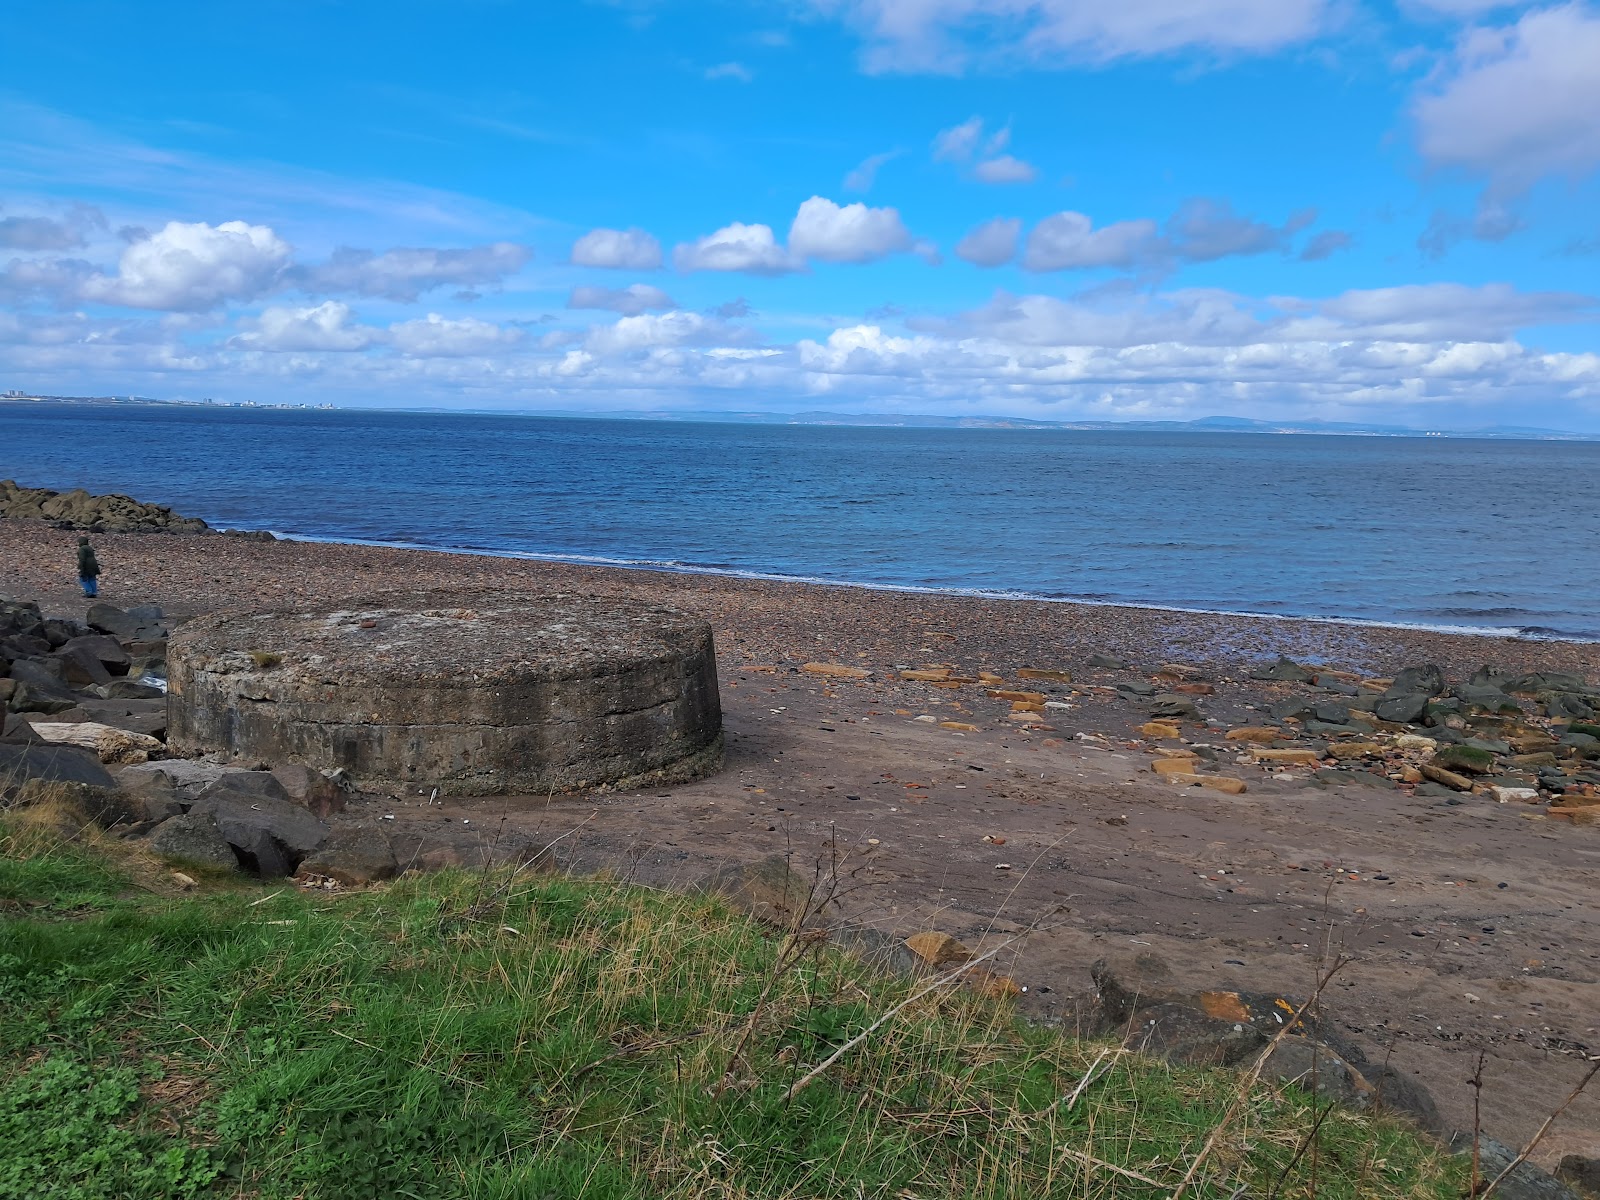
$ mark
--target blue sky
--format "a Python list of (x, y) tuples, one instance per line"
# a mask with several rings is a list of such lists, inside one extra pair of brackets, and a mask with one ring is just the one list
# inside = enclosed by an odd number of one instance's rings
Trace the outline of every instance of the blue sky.
[(8, 16), (0, 105), (0, 388), (238, 400), (581, 410), (679, 409), (1003, 414), (1050, 419), (1194, 418), (1209, 415), (1388, 421), (1451, 429), (1514, 423), (1600, 431), (1600, 6), (1424, 0), (798, 0), (788, 3), (289, 3), (267, 7), (66, 2)]

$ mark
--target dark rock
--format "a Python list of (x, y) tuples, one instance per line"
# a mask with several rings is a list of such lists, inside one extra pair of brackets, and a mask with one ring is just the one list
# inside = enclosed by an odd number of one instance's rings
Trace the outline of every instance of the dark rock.
[(119, 608), (104, 602), (99, 602), (90, 606), (86, 615), (87, 624), (97, 632), (122, 640), (133, 640), (144, 622)]
[(1233, 1066), (1260, 1051), (1267, 1038), (1250, 1024), (1209, 1017), (1204, 1012), (1183, 1004), (1169, 1003), (1152, 1006), (1137, 1013), (1124, 1043), (1139, 1052), (1159, 1057), (1169, 1062), (1203, 1066)]
[(346, 789), (320, 771), (299, 763), (291, 763), (274, 768), (272, 773), (291, 801), (324, 820), (346, 808)]
[(142, 808), (115, 786), (108, 787), (80, 781), (50, 781), (34, 778), (14, 789), (13, 803), (22, 808), (45, 801), (64, 801), (89, 821), (107, 829), (129, 825), (142, 819)]
[(1353, 1109), (1370, 1111), (1379, 1101), (1377, 1089), (1358, 1068), (1330, 1047), (1309, 1038), (1289, 1036), (1279, 1041), (1268, 1057), (1265, 1070), (1269, 1077)]
[(1428, 694), (1418, 693), (1394, 696), (1387, 693), (1374, 707), (1373, 713), (1382, 720), (1402, 724), (1415, 722), (1421, 718), (1428, 705), (1429, 699)]
[(114, 638), (96, 634), (78, 636), (61, 646), (62, 651), (84, 651), (96, 657), (112, 676), (126, 675), (129, 671), (130, 655)]
[(1132, 668), (1127, 661), (1117, 657), (1100, 654), (1094, 654), (1088, 658), (1088, 667), (1107, 670), (1127, 670)]
[(169, 759), (154, 762), (132, 765), (119, 769), (118, 778), (125, 788), (136, 789), (141, 786), (140, 780), (147, 776), (163, 775), (171, 784), (178, 802), (185, 808), (191, 805), (209, 788), (227, 775), (241, 773), (239, 769), (201, 760)]
[(1490, 713), (1520, 713), (1520, 706), (1514, 698), (1497, 688), (1470, 684), (1456, 685), (1453, 690), (1454, 694), (1468, 708), (1477, 709)]
[(169, 818), (155, 828), (148, 839), (151, 852), (168, 861), (234, 868), (241, 864), (232, 847), (221, 831), (216, 820), (209, 814), (190, 813)]
[[(1570, 1187), (1530, 1163), (1524, 1162), (1501, 1183), (1494, 1194), (1501, 1200), (1583, 1200)], [(1516, 1158), (1516, 1152), (1481, 1133), (1477, 1138), (1480, 1179), (1486, 1183), (1495, 1180)], [(1448, 1149), (1465, 1159), (1471, 1158), (1473, 1139), (1471, 1133), (1457, 1133), (1450, 1140)]]
[(1350, 708), (1344, 704), (1331, 702), (1321, 702), (1311, 705), (1311, 714), (1316, 720), (1327, 723), (1342, 725), (1348, 723), (1350, 716)]
[(59, 664), (61, 681), (79, 687), (109, 683), (113, 677), (97, 656), (84, 647), (59, 650), (53, 659)]
[(17, 682), (36, 683), (46, 687), (60, 687), (64, 681), (64, 665), (58, 657), (28, 657), (16, 659), (11, 665), (10, 675)]
[(1493, 769), (1494, 757), (1492, 753), (1486, 750), (1478, 749), (1463, 744), (1443, 747), (1437, 751), (1432, 761), (1436, 765), (1447, 770), (1476, 774), (1486, 774)]
[(1543, 692), (1538, 696), (1547, 716), (1558, 719), (1563, 718), (1582, 720), (1587, 721), (1595, 716), (1595, 710), (1582, 696), (1565, 692)]
[(175, 786), (170, 776), (160, 772), (147, 772), (131, 773), (125, 770), (118, 775), (117, 782), (128, 807), (136, 820), (158, 822), (183, 814), (183, 806), (178, 799)]
[(1464, 745), (1470, 748), (1487, 752), (1491, 754), (1508, 755), (1513, 751), (1508, 742), (1497, 739), (1474, 738), (1470, 737), (1465, 740)]
[(343, 825), (333, 831), (321, 847), (300, 861), (297, 873), (301, 878), (314, 875), (332, 879), (347, 886), (358, 886), (392, 878), (398, 873), (398, 866), (390, 842), (381, 830), (367, 825)]
[(1183, 718), (1196, 720), (1201, 719), (1200, 711), (1194, 701), (1187, 696), (1176, 694), (1164, 694), (1153, 697), (1146, 709), (1150, 716), (1160, 718)]
[(42, 744), (43, 739), (39, 737), (28, 720), (20, 714), (0, 711), (0, 743), (25, 744)]
[(1180, 995), (1178, 981), (1167, 961), (1152, 953), (1098, 959), (1091, 967), (1091, 975), (1107, 1025), (1113, 1028), (1127, 1024), (1136, 1012), (1155, 1003), (1164, 1002)]
[(1589, 1192), (1600, 1194), (1600, 1159), (1574, 1154), (1567, 1154), (1561, 1159), (1555, 1174), (1558, 1179), (1571, 1185)]
[(1444, 785), (1432, 782), (1425, 782), (1417, 785), (1414, 794), (1419, 797), (1442, 799), (1459, 800), (1458, 794), (1455, 790)]
[(1394, 676), (1390, 688), (1384, 693), (1385, 699), (1422, 693), (1430, 697), (1440, 695), (1445, 689), (1445, 677), (1441, 668), (1433, 664), (1404, 668)]
[(47, 642), (54, 648), (60, 648), (80, 632), (72, 622), (52, 618), (44, 620), (41, 625), (42, 635)]
[(237, 772), (224, 776), (197, 797), (187, 815), (206, 814), (213, 816), (222, 835), (235, 850), (243, 868), (264, 878), (292, 875), (302, 860), (322, 845), (328, 834), (327, 826), (304, 809), (293, 804), (280, 784), (269, 772)]
[(1331, 677), (1318, 675), (1315, 680), (1316, 686), (1323, 690), (1343, 696), (1354, 697), (1361, 695), (1359, 687), (1342, 680)]
[(30, 780), (77, 783), (114, 790), (116, 782), (93, 751), (76, 747), (46, 744), (27, 745), (0, 743), (0, 782), (7, 786), (18, 786)]
[(1269, 711), (1273, 718), (1280, 721), (1291, 719), (1305, 720), (1312, 716), (1312, 705), (1308, 700), (1301, 698), (1292, 698), (1277, 702), (1270, 706)]
[(1447, 1137), (1451, 1131), (1439, 1111), (1433, 1096), (1423, 1084), (1389, 1066), (1380, 1066), (1375, 1068), (1363, 1068), (1366, 1077), (1378, 1092), (1374, 1110), (1404, 1115), (1414, 1122), (1420, 1129), (1436, 1137)]
[(1304, 731), (1308, 734), (1330, 737), (1340, 737), (1367, 736), (1370, 732), (1370, 728), (1344, 724), (1337, 724), (1312, 719), (1305, 722)]
[(45, 714), (60, 714), (75, 708), (78, 702), (78, 697), (62, 685), (51, 686), (23, 681), (17, 684), (8, 703), (13, 712), (33, 712)]
[(1251, 673), (1251, 678), (1259, 680), (1291, 682), (1311, 682), (1315, 677), (1313, 672), (1295, 663), (1286, 657), (1280, 656), (1276, 662), (1268, 666), (1255, 669)]
[(1144, 681), (1135, 680), (1120, 682), (1116, 686), (1116, 690), (1123, 693), (1139, 697), (1149, 697), (1155, 695), (1156, 689), (1153, 685)]
[(1583, 695), (1593, 695), (1597, 693), (1596, 687), (1581, 677), (1567, 673), (1547, 672), (1536, 672), (1522, 675), (1504, 682), (1503, 687), (1505, 691), (1522, 694), (1536, 694), (1546, 691), (1568, 692)]

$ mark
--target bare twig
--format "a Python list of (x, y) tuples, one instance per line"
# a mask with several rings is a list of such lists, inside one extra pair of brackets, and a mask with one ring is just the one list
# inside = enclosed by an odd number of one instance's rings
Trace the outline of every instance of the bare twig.
[[(1504, 1180), (1526, 1160), (1538, 1146), (1554, 1123), (1585, 1089), (1600, 1070), (1600, 1057), (1592, 1060), (1589, 1070), (1558, 1108), (1546, 1119), (1532, 1139), (1502, 1172), (1491, 1181), (1480, 1195), (1486, 1197), (1492, 1194)], [(1475, 1160), (1477, 1144), (1475, 1138), (1474, 1149)]]

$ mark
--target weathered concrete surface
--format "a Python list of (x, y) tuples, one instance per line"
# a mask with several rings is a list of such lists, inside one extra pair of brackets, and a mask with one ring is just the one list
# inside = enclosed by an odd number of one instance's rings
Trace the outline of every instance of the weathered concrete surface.
[(721, 712), (710, 626), (669, 609), (633, 602), (565, 595), (533, 597), (493, 592), (426, 596), (335, 610), (216, 615), (192, 621), (169, 648), (169, 748), (177, 754), (225, 750), (241, 758), (346, 770), (353, 780), (368, 787), (439, 788), (444, 794), (546, 793), (622, 784), (633, 786), (694, 779), (721, 764)]

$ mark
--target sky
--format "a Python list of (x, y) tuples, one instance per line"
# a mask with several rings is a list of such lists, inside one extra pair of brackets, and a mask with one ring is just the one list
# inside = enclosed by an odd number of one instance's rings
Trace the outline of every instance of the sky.
[(1429, 428), (1532, 426), (1600, 433), (1600, 3), (1497, 3), (1487, 0), (664, 0), (221, 4), (62, 1), (9, 12), (0, 57), (0, 390), (242, 402), (580, 411), (823, 411), (1078, 420), (1248, 418), (1379, 422)]

